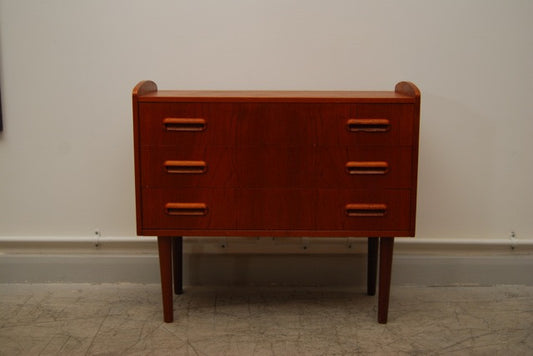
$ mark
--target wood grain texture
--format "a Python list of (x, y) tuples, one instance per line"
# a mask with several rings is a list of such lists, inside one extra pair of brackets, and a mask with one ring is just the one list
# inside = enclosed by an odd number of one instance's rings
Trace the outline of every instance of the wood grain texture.
[[(411, 146), (413, 143), (410, 136), (412, 130), (413, 120), (413, 105), (392, 103), (386, 104), (370, 104), (366, 102), (354, 105), (329, 105), (326, 112), (317, 119), (317, 131), (319, 134), (317, 141), (319, 145), (324, 146), (336, 145), (341, 146), (364, 145), (384, 145), (391, 146), (402, 145)], [(356, 123), (358, 120), (369, 123), (374, 122), (388, 122), (389, 127), (385, 130), (352, 130), (354, 119)]]
[(141, 95), (145, 96), (149, 94), (150, 93), (157, 93), (158, 89), (157, 85), (155, 82), (148, 80), (147, 80), (139, 82), (132, 91), (132, 95), (138, 99)]
[(206, 120), (202, 118), (181, 118), (167, 117), (162, 120), (165, 131), (178, 131), (193, 132), (204, 131), (206, 128)]
[(318, 184), (314, 150), (312, 146), (307, 147), (303, 146), (290, 147), (275, 145), (262, 146), (250, 147), (239, 149), (235, 152), (235, 176), (237, 187), (242, 188), (313, 188)]
[(390, 130), (391, 123), (389, 119), (370, 119), (361, 118), (357, 119), (348, 119), (346, 123), (348, 131), (353, 132), (386, 132)]
[(173, 281), (172, 274), (172, 265), (171, 246), (172, 242), (170, 237), (158, 236), (158, 246), (160, 270), (161, 281), (162, 297), (164, 316), (164, 322), (169, 323), (173, 322), (173, 304), (172, 285)]
[[(411, 185), (412, 147), (398, 147), (392, 150), (385, 146), (370, 146), (365, 145), (344, 148), (338, 147), (317, 148), (315, 173), (318, 181), (317, 188), (335, 187), (339, 188), (368, 189), (379, 189), (398, 188), (409, 189)], [(360, 174), (353, 174), (354, 170)]]
[(236, 191), (237, 195), (235, 208), (237, 212), (237, 229), (252, 230), (263, 230), (267, 235), (270, 230), (296, 230), (303, 229), (312, 230), (316, 229), (315, 217), (316, 213), (317, 197), (314, 190), (306, 189), (272, 188), (264, 188), (262, 189), (240, 189)]
[(141, 148), (140, 156), (145, 168), (141, 173), (141, 183), (143, 188), (168, 188), (187, 187), (210, 188), (235, 187), (236, 171), (233, 158), (233, 152), (230, 148), (195, 145), (181, 148), (167, 147), (160, 148), (146, 147)]
[(186, 160), (188, 161), (180, 160), (165, 160), (163, 163), (163, 167), (168, 174), (202, 174), (206, 173), (207, 169), (207, 163), (204, 161), (194, 161)]
[[(415, 193), (416, 181), (413, 181), (413, 153), (418, 143), (413, 137), (416, 108), (412, 104), (361, 102), (356, 103), (267, 101), (255, 102), (246, 101), (224, 102), (143, 102), (138, 106), (139, 132), (136, 142), (136, 171), (139, 175), (137, 185), (149, 189), (138, 191), (138, 205), (163, 204), (162, 197), (177, 188), (214, 188), (226, 190), (223, 195), (235, 205), (230, 206), (220, 199), (221, 207), (209, 205), (216, 210), (233, 209), (232, 224), (216, 219), (182, 227), (187, 229), (198, 228), (216, 231), (227, 228), (237, 232), (241, 229), (254, 230), (248, 222), (240, 227), (234, 223), (240, 215), (249, 216), (253, 210), (245, 204), (254, 204), (254, 198), (244, 199), (239, 190), (251, 188), (247, 192), (255, 192), (263, 196), (262, 206), (279, 211), (289, 208), (297, 209), (304, 202), (311, 216), (323, 206), (343, 206), (347, 203), (337, 194), (331, 194), (322, 201), (323, 188), (363, 190), (402, 189)], [(339, 221), (340, 216), (332, 217), (333, 223), (322, 225), (324, 218), (312, 216), (304, 225), (276, 224), (274, 220), (268, 225), (263, 221), (258, 229), (275, 230), (330, 230), (348, 229), (355, 237), (379, 224), (351, 224)], [(412, 199), (401, 198), (390, 205), (395, 215), (387, 216), (388, 222), (379, 230), (402, 231), (402, 235), (411, 236), (414, 230)], [(179, 228), (180, 220), (171, 221), (161, 214), (161, 209), (152, 207), (138, 210), (141, 228), (138, 232), (157, 229), (156, 222), (167, 221), (159, 229)], [(167, 162), (206, 162), (206, 169), (199, 175), (168, 168)], [(305, 196), (316, 196), (320, 198), (289, 201), (286, 197), (297, 197), (293, 192), (274, 201), (263, 190), (272, 189), (296, 189)], [(347, 122), (361, 120), (373, 125), (387, 122), (387, 131), (351, 131)], [(184, 122), (201, 123), (203, 129), (197, 132), (168, 130), (165, 123), (177, 121), (180, 126)], [(366, 168), (365, 174), (353, 174), (353, 167), (370, 167), (367, 162), (385, 162), (387, 169), (378, 175)], [(411, 218), (411, 226), (405, 224), (405, 215)], [(390, 224), (401, 221), (400, 229)], [(363, 96), (359, 91), (356, 97), (361, 101)], [(275, 98), (280, 92), (268, 94)], [(410, 204), (402, 208), (397, 204)], [(405, 211), (399, 218), (398, 211)], [(219, 227), (215, 221), (223, 222)]]
[(145, 122), (144, 116), (141, 121), (141, 116), (139, 106), (139, 97), (147, 94), (151, 92), (157, 92), (157, 85), (151, 81), (140, 81), (134, 88), (132, 92), (133, 131), (134, 143), (135, 179), (136, 212), (136, 220), (137, 234), (142, 234), (143, 227), (142, 210), (143, 205), (141, 189), (142, 185), (141, 179), (142, 167), (142, 161), (140, 156), (141, 138), (141, 132), (145, 132), (141, 126), (141, 122)]
[[(236, 225), (235, 191), (230, 189), (205, 188), (197, 188), (157, 189), (143, 189), (143, 224), (145, 228), (152, 229), (198, 229), (202, 230), (209, 229), (235, 229)], [(173, 213), (169, 214), (167, 207), (186, 207), (189, 203), (191, 207), (201, 207), (205, 206), (206, 211), (187, 214), (180, 214), (173, 209)], [(173, 234), (176, 235), (187, 235), (185, 234)]]
[(193, 203), (177, 202), (169, 202), (165, 204), (165, 214), (173, 216), (207, 216), (208, 212), (208, 208), (207, 204), (197, 202)]
[[(404, 233), (410, 229), (410, 216), (409, 209), (405, 208), (410, 206), (410, 190), (370, 190), (366, 189), (362, 190), (350, 189), (320, 189), (318, 192), (318, 200), (320, 203), (317, 208), (316, 216), (317, 218), (317, 230), (342, 230), (354, 232), (359, 231), (374, 231), (373, 235), (384, 235), (383, 231), (388, 230), (403, 230)], [(348, 216), (346, 212), (347, 205), (386, 205), (386, 214), (360, 215), (355, 214)]]
[[(165, 103), (141, 103), (138, 108), (139, 116), (143, 118), (138, 125), (142, 134), (139, 138), (139, 144), (144, 147), (149, 146), (161, 147), (166, 146), (177, 147), (200, 146), (233, 146), (235, 142), (235, 118), (242, 109), (239, 105), (228, 103), (196, 103), (169, 102)], [(194, 130), (190, 129), (176, 130), (168, 129), (168, 122), (182, 122), (197, 123), (202, 122), (203, 129)]]
[(353, 175), (383, 175), (388, 173), (391, 164), (387, 161), (373, 161), (367, 160), (365, 161), (347, 161), (345, 165), (345, 169), (348, 174)]
[(143, 229), (144, 236), (174, 236), (179, 233), (184, 236), (197, 237), (213, 236), (264, 237), (266, 236), (280, 238), (280, 239), (294, 237), (320, 237), (327, 238), (338, 237), (361, 238), (366, 238), (377, 234), (381, 234), (385, 236), (398, 236), (402, 237), (411, 236), (412, 232), (409, 230), (389, 229), (377, 230), (373, 229), (345, 230), (338, 230), (340, 229), (330, 230), (324, 229), (320, 230), (314, 229), (313, 230), (305, 229), (246, 229), (242, 228), (238, 229), (225, 228), (221, 229), (181, 226), (179, 227), (163, 228), (165, 227), (151, 228), (148, 227)]
[(240, 91), (236, 90), (230, 91), (218, 91), (214, 90), (210, 91), (166, 90), (151, 92), (139, 99), (144, 102), (254, 102), (317, 102), (315, 103), (348, 102), (397, 103), (414, 103), (413, 97), (400, 92), (386, 91), (259, 91)]
[(421, 95), (420, 91), (416, 85), (414, 83), (406, 81), (398, 82), (395, 86), (395, 93), (400, 94), (401, 94), (415, 98), (415, 100), (419, 100), (419, 99)]
[(413, 143), (412, 158), (413, 165), (412, 170), (411, 187), (412, 185), (412, 193), (410, 210), (412, 230), (412, 237), (415, 233), (416, 220), (417, 182), (418, 165), (419, 139), (419, 129), (421, 97), (421, 93), (418, 87), (413, 82), (404, 81), (396, 84), (395, 88), (395, 92), (401, 94), (412, 96), (414, 98), (412, 127), (410, 135)]

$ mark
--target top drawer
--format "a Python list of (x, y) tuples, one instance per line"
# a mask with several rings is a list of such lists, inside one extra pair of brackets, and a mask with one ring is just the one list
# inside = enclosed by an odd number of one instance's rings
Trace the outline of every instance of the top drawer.
[(414, 108), (412, 104), (377, 104), (315, 103), (250, 103), (228, 102), (208, 103), (204, 102), (188, 103), (162, 103), (146, 102), (139, 105), (140, 146), (191, 146), (195, 145), (208, 146), (254, 146), (271, 145), (294, 146), (311, 146), (396, 145), (413, 146)]
[(171, 146), (182, 145), (189, 146), (193, 145), (228, 146), (233, 145), (235, 136), (235, 121), (234, 116), (237, 111), (233, 103), (139, 103), (140, 146)]
[(341, 111), (337, 110), (323, 116), (317, 121), (319, 135), (318, 136), (318, 142), (320, 146), (342, 146), (365, 145), (379, 145), (383, 146), (392, 145), (412, 146), (414, 137), (413, 127), (414, 123), (414, 106), (411, 104), (368, 104), (355, 104), (348, 110)]

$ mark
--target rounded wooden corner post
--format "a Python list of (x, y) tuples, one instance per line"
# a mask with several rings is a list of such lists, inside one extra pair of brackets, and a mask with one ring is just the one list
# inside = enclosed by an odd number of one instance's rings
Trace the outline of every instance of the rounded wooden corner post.
[(140, 81), (134, 88), (132, 92), (133, 97), (140, 95), (147, 94), (145, 93), (153, 92), (158, 90), (157, 85), (155, 82), (148, 80), (143, 80), (145, 81)]
[(416, 98), (420, 98), (421, 93), (417, 86), (414, 83), (406, 81), (401, 81), (396, 84), (395, 88), (395, 92), (401, 94)]

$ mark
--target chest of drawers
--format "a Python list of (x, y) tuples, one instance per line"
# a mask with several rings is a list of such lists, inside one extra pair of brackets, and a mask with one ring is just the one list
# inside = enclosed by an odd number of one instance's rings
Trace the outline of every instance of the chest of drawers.
[(160, 91), (154, 82), (142, 81), (133, 89), (133, 104), (137, 229), (139, 235), (158, 236), (165, 322), (173, 320), (172, 283), (177, 293), (181, 292), (181, 252), (183, 236), (367, 237), (369, 244), (369, 294), (374, 294), (378, 251), (380, 250), (380, 266), (378, 320), (386, 323), (387, 317), (391, 266), (394, 237), (414, 236), (415, 230), (420, 93), (416, 86), (408, 82), (399, 82), (393, 91), (338, 92), (254, 91)]

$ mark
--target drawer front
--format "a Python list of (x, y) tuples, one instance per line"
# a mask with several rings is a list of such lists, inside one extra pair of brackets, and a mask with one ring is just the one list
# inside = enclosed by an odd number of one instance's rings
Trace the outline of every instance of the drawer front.
[(237, 228), (245, 230), (303, 230), (315, 229), (315, 221), (316, 191), (307, 189), (239, 189), (237, 192)]
[(139, 146), (140, 184), (139, 197), (142, 227), (148, 230), (263, 230), (267, 230), (388, 231), (411, 230), (411, 191), (413, 163), (413, 125), (414, 104), (281, 103), (151, 103), (139, 103)]
[(143, 187), (160, 187), (168, 188), (191, 187), (290, 188), (338, 187), (343, 188), (409, 188), (411, 183), (412, 162), (412, 151), (410, 147), (398, 147), (392, 148), (368, 146), (359, 146), (346, 148), (332, 147), (279, 147), (269, 146), (235, 150), (231, 148), (219, 146), (192, 146), (178, 149), (169, 147), (141, 147), (141, 183)]
[(143, 187), (175, 188), (186, 187), (198, 187), (209, 188), (234, 186), (235, 174), (234, 162), (231, 148), (220, 146), (185, 146), (180, 148), (164, 147), (160, 148), (152, 147), (141, 147), (141, 183)]
[(245, 188), (305, 188), (314, 187), (316, 182), (315, 161), (315, 156), (313, 146), (295, 146), (286, 147), (274, 146), (249, 146), (251, 147), (236, 149), (235, 156), (236, 182), (238, 187)]
[(140, 146), (180, 146), (203, 145), (244, 146), (272, 145), (293, 146), (343, 146), (359, 144), (372, 145), (412, 145), (413, 125), (413, 104), (334, 104), (262, 103), (141, 103), (139, 107), (140, 123)]
[(372, 146), (366, 145), (345, 148), (333, 147), (320, 147), (317, 151), (316, 175), (319, 183), (319, 187), (328, 188), (334, 187), (343, 188), (366, 189), (399, 188), (409, 188), (411, 184), (412, 164), (412, 151), (410, 147), (400, 146), (396, 147), (384, 146)]
[(197, 145), (203, 146), (208, 145), (216, 145), (229, 146), (234, 144), (235, 132), (235, 120), (234, 116), (237, 110), (232, 103), (141, 103), (139, 107), (140, 123), (140, 146), (174, 146), (185, 147)]
[(410, 190), (347, 190), (321, 189), (318, 193), (318, 204), (316, 212), (318, 230), (352, 230), (367, 231), (371, 230), (375, 231), (386, 230), (409, 230), (410, 226)]
[(319, 134), (318, 141), (320, 146), (341, 146), (364, 145), (405, 145), (409, 146), (413, 145), (413, 105), (409, 104), (357, 104), (349, 109), (340, 110), (334, 115), (325, 115), (318, 120), (317, 125)]
[(236, 141), (236, 146), (262, 146), (269, 145), (292, 146), (311, 146), (316, 143), (317, 131), (316, 123), (319, 116), (323, 109), (321, 105), (289, 103), (246, 103), (242, 105), (237, 118), (236, 126), (237, 130)]
[(235, 191), (230, 189), (142, 189), (142, 220), (144, 229), (235, 229), (236, 223), (235, 205), (234, 203)]

